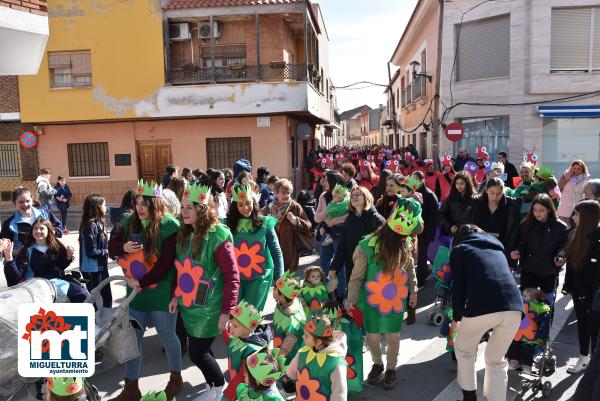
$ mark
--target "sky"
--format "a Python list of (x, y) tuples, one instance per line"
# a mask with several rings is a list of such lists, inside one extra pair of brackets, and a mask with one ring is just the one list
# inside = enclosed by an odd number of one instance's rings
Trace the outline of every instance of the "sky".
[[(418, 0), (313, 0), (321, 6), (330, 42), (330, 76), (335, 86), (342, 86), (361, 81), (370, 81), (382, 84), (388, 84), (387, 63), (390, 59)], [(337, 90), (338, 108), (340, 112), (365, 104), (374, 107), (387, 103), (383, 86), (360, 90)], [(392, 75), (397, 67), (391, 66)]]

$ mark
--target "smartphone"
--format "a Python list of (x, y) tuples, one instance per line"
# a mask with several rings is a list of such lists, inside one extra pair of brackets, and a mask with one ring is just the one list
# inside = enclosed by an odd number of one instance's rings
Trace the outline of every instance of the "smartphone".
[(503, 181), (507, 181), (507, 173), (501, 173), (499, 176), (499, 178)]
[(141, 233), (130, 233), (129, 236), (129, 240), (135, 242), (139, 244), (142, 244), (143, 240), (143, 234)]
[(205, 282), (202, 282), (198, 284), (198, 289), (196, 295), (195, 304), (199, 306), (205, 306), (207, 302), (208, 298), (208, 293), (211, 285)]

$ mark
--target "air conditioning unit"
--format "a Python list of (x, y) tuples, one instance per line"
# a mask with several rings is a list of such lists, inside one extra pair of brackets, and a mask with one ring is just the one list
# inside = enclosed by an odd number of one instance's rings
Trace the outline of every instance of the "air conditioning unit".
[[(202, 22), (198, 24), (198, 34), (200, 39), (210, 39), (211, 35), (210, 22)], [(213, 35), (213, 38), (218, 38), (221, 36), (221, 32), (220, 27), (218, 22), (214, 21), (213, 23), (213, 27), (212, 31)]]
[(191, 38), (190, 34), (189, 23), (174, 23), (169, 25), (169, 39), (174, 41), (181, 40), (187, 40)]

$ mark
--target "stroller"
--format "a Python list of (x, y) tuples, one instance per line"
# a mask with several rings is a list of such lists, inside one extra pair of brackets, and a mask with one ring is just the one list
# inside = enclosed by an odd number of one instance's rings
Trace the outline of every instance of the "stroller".
[(449, 264), (449, 257), (450, 249), (445, 246), (440, 246), (437, 250), (432, 269), (432, 274), (436, 282), (435, 287), (437, 291), (433, 310), (428, 315), (427, 319), (429, 323), (436, 326), (441, 326), (445, 318), (445, 312), (451, 304), (451, 295), (452, 273)]

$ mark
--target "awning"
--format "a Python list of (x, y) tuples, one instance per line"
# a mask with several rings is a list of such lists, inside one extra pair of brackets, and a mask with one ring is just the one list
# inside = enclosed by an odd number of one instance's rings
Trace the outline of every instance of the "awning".
[(600, 105), (574, 106), (543, 106), (538, 106), (538, 110), (540, 117), (564, 117), (568, 118), (579, 117), (600, 117)]

